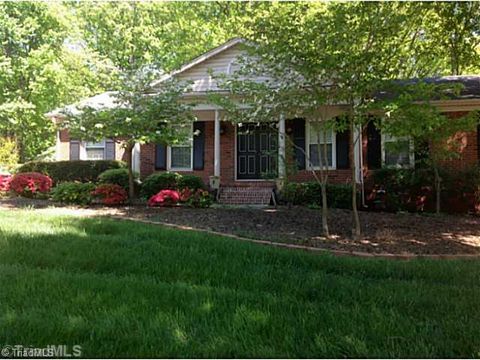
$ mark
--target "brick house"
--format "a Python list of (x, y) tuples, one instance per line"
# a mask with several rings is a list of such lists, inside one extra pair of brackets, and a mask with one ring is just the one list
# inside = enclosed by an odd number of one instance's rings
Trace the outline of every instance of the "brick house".
[[(318, 146), (327, 143), (328, 150), (329, 180), (334, 183), (347, 183), (352, 181), (351, 165), (355, 162), (359, 170), (354, 177), (359, 185), (367, 181), (372, 171), (383, 166), (412, 167), (415, 163), (415, 148), (408, 139), (399, 139), (380, 133), (371, 122), (359, 131), (359, 141), (351, 153), (350, 134), (329, 132), (319, 140), (311, 130), (312, 124), (304, 119), (271, 119), (275, 127), (262, 124), (239, 124), (232, 122), (218, 106), (208, 103), (207, 93), (219, 90), (212, 74), (230, 74), (235, 71), (236, 59), (243, 54), (241, 39), (233, 39), (195, 59), (167, 76), (193, 82), (192, 91), (184, 96), (187, 100), (197, 100), (194, 112), (197, 119), (191, 127), (191, 140), (179, 145), (151, 144), (137, 145), (134, 150), (134, 168), (143, 178), (155, 172), (170, 171), (199, 175), (211, 187), (220, 186), (220, 193), (242, 192), (241, 202), (255, 201), (264, 194), (270, 194), (279, 179), (284, 178), (286, 170), (284, 162), (287, 136), (298, 146), (304, 150), (310, 161), (306, 161), (305, 154), (297, 150), (294, 155), (298, 170), (292, 177), (292, 181), (306, 181), (313, 180), (312, 170), (320, 164), (314, 155)], [(57, 136), (57, 160), (98, 159), (123, 159), (123, 150), (120, 145), (108, 140), (96, 144), (70, 139), (66, 130), (60, 130)], [(449, 82), (461, 82), (465, 86), (460, 95), (453, 99), (436, 101), (436, 106), (453, 119), (480, 108), (480, 76), (460, 76), (432, 79), (428, 81)], [(461, 158), (447, 162), (449, 167), (460, 169), (479, 164), (479, 132), (457, 134), (464, 144)], [(104, 93), (84, 101), (101, 106), (111, 106), (113, 93)], [(343, 113), (346, 109), (339, 105), (328, 107), (329, 116), (333, 118)], [(401, 142), (400, 152), (396, 146), (395, 154), (385, 144), (392, 141)], [(61, 121), (61, 117), (57, 111), (47, 115), (57, 122)]]

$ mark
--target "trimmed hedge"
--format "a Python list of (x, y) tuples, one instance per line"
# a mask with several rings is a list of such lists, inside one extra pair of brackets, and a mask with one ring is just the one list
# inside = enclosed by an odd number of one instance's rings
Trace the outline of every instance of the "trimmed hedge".
[(95, 185), (92, 183), (65, 182), (56, 186), (51, 192), (52, 200), (63, 203), (68, 204), (87, 205), (91, 203), (93, 198), (91, 193), (95, 189)]
[(198, 189), (204, 189), (205, 185), (203, 181), (200, 177), (193, 175), (182, 175), (178, 173), (166, 172), (162, 173), (155, 173), (147, 177), (142, 183), (141, 196), (148, 199), (162, 190), (170, 189), (171, 190), (181, 190), (185, 188), (188, 188), (194, 191)]
[[(316, 182), (306, 182), (304, 183), (290, 183), (286, 184), (281, 194), (284, 201), (296, 205), (310, 205), (321, 206), (322, 204), (321, 185)], [(352, 209), (352, 204), (351, 200), (352, 192), (352, 187), (348, 184), (327, 184), (327, 202), (329, 207), (334, 208)]]
[[(120, 186), (128, 191), (129, 186), (129, 182), (128, 169), (126, 168), (122, 168), (118, 169), (110, 169), (105, 171), (98, 176), (98, 184), (115, 184)], [(134, 172), (134, 180), (137, 182), (139, 174)], [(136, 188), (136, 186), (133, 187)]]
[(125, 163), (113, 160), (79, 160), (77, 161), (68, 161), (46, 162), (39, 161), (29, 162), (19, 167), (17, 171), (18, 173), (25, 172), (38, 172), (49, 176), (54, 183), (78, 181), (79, 182), (95, 182), (100, 174), (109, 169), (114, 169), (125, 168)]

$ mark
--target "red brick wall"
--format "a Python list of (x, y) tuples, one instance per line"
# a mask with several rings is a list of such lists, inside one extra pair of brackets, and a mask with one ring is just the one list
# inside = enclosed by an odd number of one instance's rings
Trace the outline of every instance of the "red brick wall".
[[(209, 180), (209, 176), (213, 175), (214, 157), (214, 122), (208, 121), (205, 124), (205, 136), (204, 169), (185, 172), (180, 172), (183, 174), (193, 174), (200, 177), (208, 184)], [(157, 171), (155, 168), (155, 144), (145, 144), (141, 146), (140, 154), (141, 158), (141, 165), (140, 169), (141, 177), (144, 178)]]
[[(476, 130), (471, 132), (461, 132), (457, 133), (454, 137), (456, 142), (458, 141), (461, 145), (460, 150), (460, 157), (455, 159), (449, 160), (444, 162), (444, 167), (450, 170), (460, 170), (468, 168), (473, 166), (478, 165), (478, 140)], [(447, 115), (453, 119), (461, 117), (467, 114), (467, 112), (452, 112)]]
[[(221, 149), (221, 181), (222, 185), (243, 184), (263, 186), (266, 182), (235, 182), (235, 125), (227, 122), (222, 122)], [(478, 164), (478, 145), (476, 132), (472, 132), (465, 134), (458, 134), (461, 138), (464, 144), (462, 151), (461, 158), (448, 161), (444, 164), (451, 169), (461, 169)], [(209, 176), (212, 176), (214, 172), (214, 121), (205, 121), (205, 147), (204, 170), (198, 171), (184, 172), (199, 176), (208, 184)], [(144, 178), (155, 171), (155, 148), (154, 144), (141, 145), (141, 176)], [(334, 183), (347, 183), (351, 182), (352, 176), (351, 169), (329, 170), (329, 182)], [(372, 171), (368, 169), (367, 156), (368, 138), (365, 130), (363, 134), (362, 142), (363, 162), (363, 171), (366, 184), (371, 177)], [(290, 181), (314, 181), (314, 176), (310, 170), (302, 170), (290, 177)], [(465, 113), (458, 112), (449, 114), (453, 119), (464, 115)], [(353, 159), (349, 159), (352, 165)]]

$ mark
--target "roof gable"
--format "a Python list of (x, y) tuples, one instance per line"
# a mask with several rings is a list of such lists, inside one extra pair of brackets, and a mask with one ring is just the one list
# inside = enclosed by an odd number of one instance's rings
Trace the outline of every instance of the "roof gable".
[[(214, 72), (220, 68), (227, 66), (238, 56), (241, 51), (238, 51), (238, 46), (246, 41), (240, 38), (234, 38), (221, 45), (197, 57), (191, 61), (183, 65), (181, 68), (163, 76), (150, 85), (154, 88), (162, 82), (172, 78), (176, 78), (184, 80), (188, 79), (190, 74), (195, 77), (194, 73), (201, 73), (204, 77), (208, 78), (208, 73), (204, 73), (206, 69), (210, 69)], [(237, 48), (237, 53), (232, 49)], [(217, 62), (213, 61), (217, 57)], [(194, 78), (193, 81), (200, 80)], [(204, 83), (206, 79), (202, 79)]]

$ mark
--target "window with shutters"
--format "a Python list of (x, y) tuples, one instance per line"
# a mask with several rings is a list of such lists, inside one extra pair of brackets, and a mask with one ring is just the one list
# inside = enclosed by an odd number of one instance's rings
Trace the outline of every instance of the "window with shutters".
[[(306, 148), (307, 156), (310, 161), (310, 167), (317, 169), (321, 168), (322, 165), (328, 164), (328, 169), (336, 169), (336, 133), (331, 129), (325, 129), (317, 123), (313, 122), (307, 122), (307, 139), (308, 143)], [(326, 146), (326, 158), (325, 155), (325, 150), (324, 146)]]
[(85, 142), (86, 159), (89, 160), (104, 160), (105, 158), (106, 143), (105, 140), (98, 142)]
[(415, 158), (414, 157), (414, 149), (413, 142), (410, 138), (406, 137), (397, 137), (382, 133), (382, 162), (383, 166), (388, 167), (407, 168), (414, 167)]
[(191, 171), (193, 162), (193, 126), (187, 126), (180, 129), (180, 135), (181, 141), (176, 144), (168, 145), (167, 158), (168, 170), (183, 171)]

